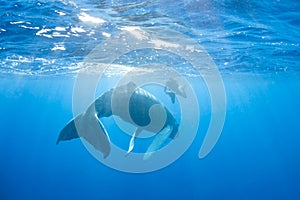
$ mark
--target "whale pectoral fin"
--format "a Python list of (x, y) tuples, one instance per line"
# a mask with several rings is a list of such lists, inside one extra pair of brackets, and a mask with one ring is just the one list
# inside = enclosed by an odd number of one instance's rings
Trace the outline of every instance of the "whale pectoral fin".
[(144, 155), (143, 159), (145, 160), (149, 159), (152, 155), (154, 153), (162, 147), (167, 141), (171, 133), (172, 133), (171, 128), (172, 127), (168, 126), (158, 133), (157, 134)]
[(128, 150), (125, 156), (129, 155), (132, 150), (133, 150), (134, 146), (134, 141), (135, 137), (139, 135), (143, 129), (139, 127), (138, 127), (135, 131), (131, 138)]

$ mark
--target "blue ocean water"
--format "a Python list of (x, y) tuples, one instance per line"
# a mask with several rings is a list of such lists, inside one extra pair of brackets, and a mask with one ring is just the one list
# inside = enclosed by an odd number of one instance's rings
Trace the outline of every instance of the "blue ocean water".
[[(231, 0), (211, 1), (207, 0), (159, 1), (134, 1), (118, 0), (114, 1), (76, 0), (36, 1), (32, 0), (16, 1), (0, 1), (0, 161), (0, 199), (159, 199), (300, 199), (300, 158), (299, 154), (300, 136), (299, 116), (300, 88), (300, 46), (300, 3), (296, 1), (237, 1)], [(223, 81), (226, 94), (226, 117), (221, 136), (212, 151), (204, 159), (199, 159), (198, 153), (212, 117), (210, 95), (202, 79), (180, 57), (153, 50), (136, 50), (121, 57), (113, 64), (136, 66), (153, 62), (171, 65), (185, 76), (195, 90), (200, 110), (200, 121), (196, 138), (186, 152), (176, 161), (167, 167), (153, 172), (137, 174), (121, 172), (104, 165), (92, 156), (78, 139), (56, 145), (56, 140), (60, 131), (73, 116), (72, 110), (73, 90), (77, 75), (92, 50), (128, 27), (155, 28), (161, 30), (174, 30), (190, 38), (203, 47), (217, 66)], [(114, 85), (110, 81), (122, 72), (109, 72), (101, 90), (109, 90)], [(167, 95), (157, 94), (166, 105), (174, 112), (178, 112), (177, 101), (174, 106)], [(118, 134), (120, 131), (116, 125), (108, 121), (105, 126), (109, 134)]]

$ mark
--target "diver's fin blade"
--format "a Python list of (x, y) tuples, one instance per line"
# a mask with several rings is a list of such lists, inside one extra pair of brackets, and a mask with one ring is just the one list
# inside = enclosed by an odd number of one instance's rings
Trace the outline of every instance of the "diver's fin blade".
[(64, 141), (74, 139), (79, 137), (78, 133), (76, 129), (74, 120), (73, 120), (69, 122), (61, 131), (56, 142), (56, 144), (59, 144), (60, 141)]
[(173, 92), (171, 95), (170, 93), (171, 100), (174, 105), (175, 102), (175, 94)]
[(152, 155), (154, 153), (162, 147), (168, 139), (171, 133), (172, 132), (170, 127), (168, 126), (158, 133), (157, 134), (144, 155), (143, 159), (145, 160), (149, 159)]
[(141, 129), (140, 127), (136, 129), (131, 138), (128, 150), (126, 156), (129, 155), (132, 150), (133, 150), (134, 146), (134, 140), (136, 136), (138, 136), (143, 129)]

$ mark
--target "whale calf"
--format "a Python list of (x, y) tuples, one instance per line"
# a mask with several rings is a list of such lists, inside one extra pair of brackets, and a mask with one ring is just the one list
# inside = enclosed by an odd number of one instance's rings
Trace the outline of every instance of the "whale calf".
[[(134, 149), (134, 139), (144, 130), (156, 133), (155, 137), (145, 153), (144, 159), (147, 159), (154, 152), (159, 149), (166, 143), (168, 139), (174, 139), (178, 132), (178, 123), (174, 117), (166, 107), (153, 95), (144, 89), (137, 87), (135, 83), (130, 82), (128, 83), (111, 89), (100, 96), (88, 107), (86, 111), (77, 116), (68, 123), (61, 131), (57, 140), (57, 144), (61, 141), (71, 140), (77, 138), (82, 137), (96, 149), (102, 152), (105, 159), (110, 153), (111, 149), (109, 135), (100, 120), (102, 117), (109, 117), (113, 115), (120, 117), (123, 120), (136, 126), (137, 127), (131, 138), (126, 156)], [(161, 120), (161, 125), (154, 127), (150, 125), (152, 119)], [(155, 112), (151, 112), (155, 106), (160, 106)], [(125, 105), (126, 100), (130, 105)]]

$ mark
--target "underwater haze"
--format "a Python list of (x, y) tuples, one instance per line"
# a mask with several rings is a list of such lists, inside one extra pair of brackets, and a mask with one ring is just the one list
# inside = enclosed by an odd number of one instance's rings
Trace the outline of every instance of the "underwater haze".
[[(226, 199), (296, 199), (300, 199), (300, 8), (299, 0), (159, 0), (41, 0), (5, 1), (1, 0), (0, 5), (0, 200), (25, 199), (132, 199), (205, 199), (209, 200)], [(119, 80), (134, 69), (146, 74), (149, 79), (166, 81), (171, 69), (188, 82), (189, 87), (179, 84), (177, 90), (167, 91), (162, 84), (146, 84), (142, 87), (157, 97), (170, 111), (181, 127), (188, 127), (168, 143), (156, 150), (163, 151), (186, 134), (195, 134), (178, 158), (156, 169), (140, 172), (138, 162), (131, 172), (122, 169), (126, 161), (133, 159), (135, 154), (147, 151), (151, 139), (137, 138), (132, 155), (125, 156), (131, 137), (125, 134), (112, 117), (100, 119), (110, 138), (110, 142), (124, 150), (124, 159), (112, 167), (102, 158), (96, 157), (81, 139), (74, 139), (56, 144), (58, 136), (67, 123), (76, 115), (74, 97), (79, 74), (88, 68), (90, 77), (101, 76), (96, 86), (87, 85), (93, 89), (96, 97), (116, 86)], [(185, 97), (184, 90), (188, 92), (190, 86), (197, 100), (197, 106), (183, 107), (180, 100), (190, 100), (190, 96)], [(199, 151), (204, 143), (212, 146), (205, 156), (199, 156)], [(164, 160), (154, 159), (161, 154), (153, 153), (147, 162), (162, 164)], [(210, 134), (209, 130), (214, 130), (218, 134), (210, 144), (206, 143)], [(85, 88), (81, 87), (80, 101), (86, 102)], [(103, 72), (99, 72), (98, 64), (108, 66)], [(155, 73), (156, 67), (166, 68), (165, 72)], [(220, 132), (211, 122), (216, 119)], [(188, 117), (183, 120), (184, 112)], [(112, 152), (107, 158), (114, 157)]]

